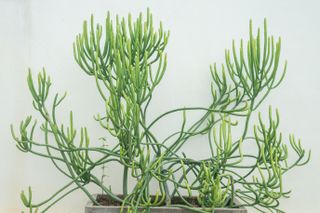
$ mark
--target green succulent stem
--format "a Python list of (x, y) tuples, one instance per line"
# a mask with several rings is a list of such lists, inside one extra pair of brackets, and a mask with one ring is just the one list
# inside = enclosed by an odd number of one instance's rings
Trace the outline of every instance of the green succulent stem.
[[(93, 118), (106, 133), (102, 138), (103, 146), (95, 146), (86, 127), (77, 128), (74, 122), (74, 114), (71, 110), (67, 123), (60, 123), (57, 113), (67, 94), (56, 94), (50, 99), (51, 80), (44, 69), (35, 78), (29, 68), (27, 81), (34, 109), (41, 117), (38, 122), (29, 116), (16, 127), (11, 124), (11, 133), (16, 146), (22, 152), (29, 153), (50, 161), (59, 172), (68, 178), (68, 182), (47, 198), (39, 202), (34, 202), (31, 188), (21, 194), (21, 200), (30, 213), (45, 212), (62, 199), (76, 190), (81, 190), (94, 204), (99, 205), (88, 186), (92, 184), (100, 188), (102, 193), (127, 208), (129, 212), (138, 213), (142, 207), (146, 212), (151, 212), (151, 207), (164, 205), (182, 208), (197, 212), (211, 212), (220, 207), (236, 208), (241, 207), (252, 207), (261, 212), (283, 212), (279, 207), (281, 199), (289, 197), (290, 191), (285, 191), (285, 174), (296, 167), (303, 166), (309, 162), (311, 153), (302, 147), (300, 140), (291, 135), (286, 139), (279, 130), (280, 117), (278, 111), (270, 107), (265, 121), (258, 112), (257, 120), (253, 120), (259, 107), (266, 99), (282, 82), (286, 73), (287, 65), (286, 60), (281, 73), (280, 64), (281, 40), (268, 35), (266, 19), (263, 25), (263, 30), (258, 29), (254, 32), (251, 19), (249, 25), (249, 37), (247, 41), (241, 40), (239, 44), (232, 40), (231, 49), (225, 51), (225, 61), (220, 67), (216, 64), (210, 65), (211, 86), (211, 99), (207, 106), (189, 106), (172, 109), (150, 119), (148, 112), (152, 102), (152, 98), (164, 76), (167, 66), (166, 48), (170, 33), (164, 30), (161, 22), (158, 28), (154, 27), (152, 14), (148, 9), (145, 15), (141, 14), (135, 19), (129, 14), (127, 18), (117, 16), (113, 22), (109, 12), (103, 24), (96, 24), (93, 17), (83, 23), (83, 30), (76, 37), (73, 47), (75, 60), (86, 75), (92, 77), (105, 110)], [(114, 162), (123, 168), (121, 197), (102, 181), (104, 176), (113, 174), (104, 166)], [(200, 159), (184, 153), (184, 149), (191, 139), (207, 138), (209, 155)], [(164, 120), (181, 115), (181, 120), (173, 120), (180, 126), (169, 131), (166, 137), (161, 138), (155, 130)], [(202, 113), (200, 117), (193, 121), (188, 116), (194, 112)], [(96, 176), (96, 169), (103, 166), (102, 179)], [(254, 151), (244, 149), (244, 144), (255, 146)], [(172, 198), (180, 198), (180, 204), (172, 203)], [(293, 153), (296, 157), (293, 162), (289, 161), (289, 156)], [(232, 134), (235, 129), (240, 129), (241, 134), (237, 135)], [(198, 154), (204, 151), (197, 148), (193, 151)], [(196, 200), (195, 206), (186, 196)], [(116, 143), (109, 143), (109, 137), (113, 138)], [(37, 129), (41, 134), (34, 134)]]

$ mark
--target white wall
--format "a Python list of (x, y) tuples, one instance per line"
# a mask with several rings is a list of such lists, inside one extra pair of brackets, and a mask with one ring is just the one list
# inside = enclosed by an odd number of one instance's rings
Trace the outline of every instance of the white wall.
[[(319, 126), (320, 110), (320, 71), (319, 67), (320, 37), (320, 4), (316, 0), (302, 1), (293, 0), (281, 1), (274, 0), (266, 1), (206, 1), (164, 0), (160, 1), (98, 0), (85, 1), (73, 0), (66, 1), (60, 0), (51, 1), (29, 0), (0, 0), (0, 95), (1, 99), (0, 112), (0, 172), (0, 212), (19, 212), (22, 208), (18, 194), (29, 185), (33, 187), (35, 200), (40, 200), (54, 191), (65, 182), (65, 178), (58, 174), (50, 163), (33, 156), (23, 154), (16, 149), (10, 135), (9, 124), (16, 124), (27, 115), (34, 114), (31, 105), (31, 98), (27, 90), (26, 71), (29, 66), (36, 72), (44, 66), (53, 79), (53, 91), (69, 91), (62, 115), (70, 109), (74, 110), (78, 126), (87, 125), (94, 141), (102, 134), (91, 117), (103, 109), (96, 93), (94, 82), (81, 71), (73, 60), (72, 51), (72, 43), (77, 33), (81, 31), (82, 21), (89, 18), (91, 13), (95, 14), (97, 20), (103, 21), (108, 9), (113, 14), (125, 15), (129, 12), (135, 14), (149, 7), (154, 15), (155, 23), (162, 20), (166, 29), (170, 29), (171, 35), (167, 50), (169, 61), (166, 76), (156, 92), (152, 113), (158, 114), (168, 109), (179, 106), (206, 106), (209, 101), (209, 64), (223, 62), (224, 49), (230, 47), (232, 39), (248, 38), (248, 22), (251, 17), (255, 26), (262, 26), (264, 16), (268, 19), (269, 31), (276, 35), (281, 35), (283, 40), (282, 55), (289, 61), (286, 79), (276, 92), (272, 93), (260, 110), (265, 113), (269, 104), (279, 108), (281, 116), (281, 128), (285, 134), (293, 132), (301, 138), (305, 147), (312, 150), (312, 160), (307, 166), (291, 172), (284, 182), (287, 188), (293, 190), (291, 198), (283, 201), (281, 206), (288, 212), (293, 213), (297, 212), (312, 213), (320, 211), (319, 193), (320, 159)], [(87, 199), (82, 193), (76, 192), (55, 206), (50, 212), (83, 212), (83, 207)], [(118, 181), (119, 177), (112, 176), (118, 169), (109, 167), (109, 182), (115, 184), (115, 189), (119, 190)], [(177, 124), (171, 121), (171, 125), (164, 124), (157, 129), (161, 135)], [(199, 144), (193, 144), (189, 146), (190, 151)]]

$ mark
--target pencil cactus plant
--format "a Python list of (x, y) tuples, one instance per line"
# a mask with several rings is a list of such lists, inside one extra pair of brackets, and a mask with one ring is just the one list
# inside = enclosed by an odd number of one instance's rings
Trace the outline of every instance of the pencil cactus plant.
[[(285, 75), (286, 63), (280, 68), (280, 58), (281, 40), (268, 35), (266, 20), (262, 32), (259, 28), (255, 34), (250, 21), (248, 42), (241, 41), (238, 49), (233, 41), (231, 49), (225, 51), (225, 62), (221, 67), (215, 64), (210, 67), (212, 80), (211, 87), (212, 99), (208, 106), (184, 107), (170, 110), (149, 121), (146, 117), (153, 93), (165, 74), (167, 62), (166, 49), (170, 32), (164, 30), (161, 23), (158, 29), (154, 29), (152, 15), (148, 10), (145, 20), (141, 14), (134, 22), (130, 14), (127, 19), (117, 17), (114, 23), (108, 14), (104, 25), (95, 24), (93, 16), (88, 24), (85, 20), (83, 27), (83, 32), (77, 36), (73, 46), (75, 60), (86, 74), (92, 77), (96, 84), (98, 93), (105, 104), (105, 112), (94, 117), (104, 130), (117, 140), (115, 146), (94, 147), (90, 145), (89, 133), (85, 127), (76, 130), (73, 123), (73, 113), (70, 111), (70, 123), (66, 125), (59, 122), (55, 113), (67, 95), (54, 94), (52, 105), (47, 102), (50, 96), (51, 80), (43, 69), (35, 80), (29, 70), (27, 81), (33, 100), (33, 107), (42, 117), (40, 129), (44, 136), (44, 142), (33, 137), (37, 122), (30, 116), (21, 122), (17, 132), (11, 125), (12, 134), (18, 148), (23, 152), (34, 154), (51, 161), (58, 170), (71, 180), (47, 199), (38, 203), (32, 200), (32, 190), (20, 193), (23, 204), (32, 212), (44, 212), (61, 199), (75, 190), (82, 190), (94, 204), (100, 205), (87, 189), (87, 184), (93, 184), (101, 188), (107, 196), (136, 212), (142, 207), (149, 211), (152, 206), (173, 206), (201, 212), (209, 212), (218, 207), (253, 207), (261, 211), (278, 212), (280, 198), (288, 197), (289, 193), (283, 185), (284, 175), (294, 167), (306, 164), (310, 157), (310, 152), (305, 151), (292, 134), (288, 137), (288, 144), (279, 131), (279, 114), (270, 107), (268, 120), (263, 120), (259, 112), (258, 121), (252, 121), (252, 117), (269, 93), (279, 86)], [(119, 196), (106, 184), (93, 173), (96, 168), (111, 162), (116, 162), (123, 167), (123, 196)], [(188, 140), (206, 133), (208, 145), (211, 155), (204, 159), (192, 159), (180, 151)], [(169, 134), (165, 140), (160, 140), (152, 128), (167, 115), (180, 113), (182, 117), (181, 129)], [(191, 124), (187, 120), (189, 111), (199, 111), (204, 113), (198, 120)], [(245, 143), (255, 145), (257, 150), (249, 152), (242, 148)], [(297, 157), (292, 163), (288, 162), (288, 156), (292, 149)], [(232, 129), (242, 128), (242, 134), (238, 136), (232, 135)], [(151, 190), (151, 181), (156, 181), (158, 185), (157, 193)], [(196, 196), (197, 205), (190, 203), (186, 196)], [(170, 203), (173, 197), (180, 197), (182, 203)], [(129, 176), (135, 184), (131, 189), (128, 185)], [(241, 204), (235, 204), (234, 198), (239, 200)]]

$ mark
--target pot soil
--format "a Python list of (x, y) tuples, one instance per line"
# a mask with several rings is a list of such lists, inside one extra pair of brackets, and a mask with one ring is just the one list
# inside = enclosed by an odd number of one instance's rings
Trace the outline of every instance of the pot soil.
[[(104, 195), (95, 195), (96, 199), (99, 204), (101, 204), (100, 206), (94, 205), (90, 200), (87, 204), (85, 208), (85, 213), (120, 213), (121, 205), (121, 203), (117, 201), (111, 200), (108, 196)], [(157, 207), (151, 207), (151, 212), (154, 213), (193, 213), (196, 211), (193, 211), (186, 209), (176, 207), (164, 206), (161, 206)], [(216, 208), (213, 213), (247, 213), (247, 209), (243, 208)], [(196, 207), (200, 208), (197, 202), (197, 199), (195, 198), (186, 197), (185, 199), (190, 203)], [(178, 197), (174, 197), (171, 201), (173, 205), (176, 204), (182, 204), (181, 199)], [(124, 207), (123, 212), (127, 212), (126, 207)], [(237, 201), (234, 202), (237, 203)]]

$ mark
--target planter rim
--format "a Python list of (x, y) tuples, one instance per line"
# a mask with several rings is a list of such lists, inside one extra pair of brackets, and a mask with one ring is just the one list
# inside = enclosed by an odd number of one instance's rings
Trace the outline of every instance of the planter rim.
[[(87, 210), (87, 208), (99, 210), (97, 209), (107, 209), (105, 210), (112, 209), (121, 209), (121, 206), (98, 206), (94, 205), (92, 201), (88, 201), (85, 207)], [(227, 212), (232, 210), (233, 212), (242, 213), (247, 213), (247, 209), (243, 207), (238, 207), (240, 208), (216, 208), (213, 210), (221, 212)], [(183, 209), (183, 208), (167, 206), (156, 206), (154, 207), (150, 207), (150, 209), (157, 210), (162, 210), (166, 209), (175, 210), (179, 210)], [(93, 194), (93, 197), (97, 198), (98, 194)], [(239, 203), (239, 202), (236, 198), (235, 200), (235, 204)], [(201, 209), (200, 207), (198, 208), (194, 208), (197, 209)], [(127, 207), (128, 206), (123, 207), (126, 209)]]

